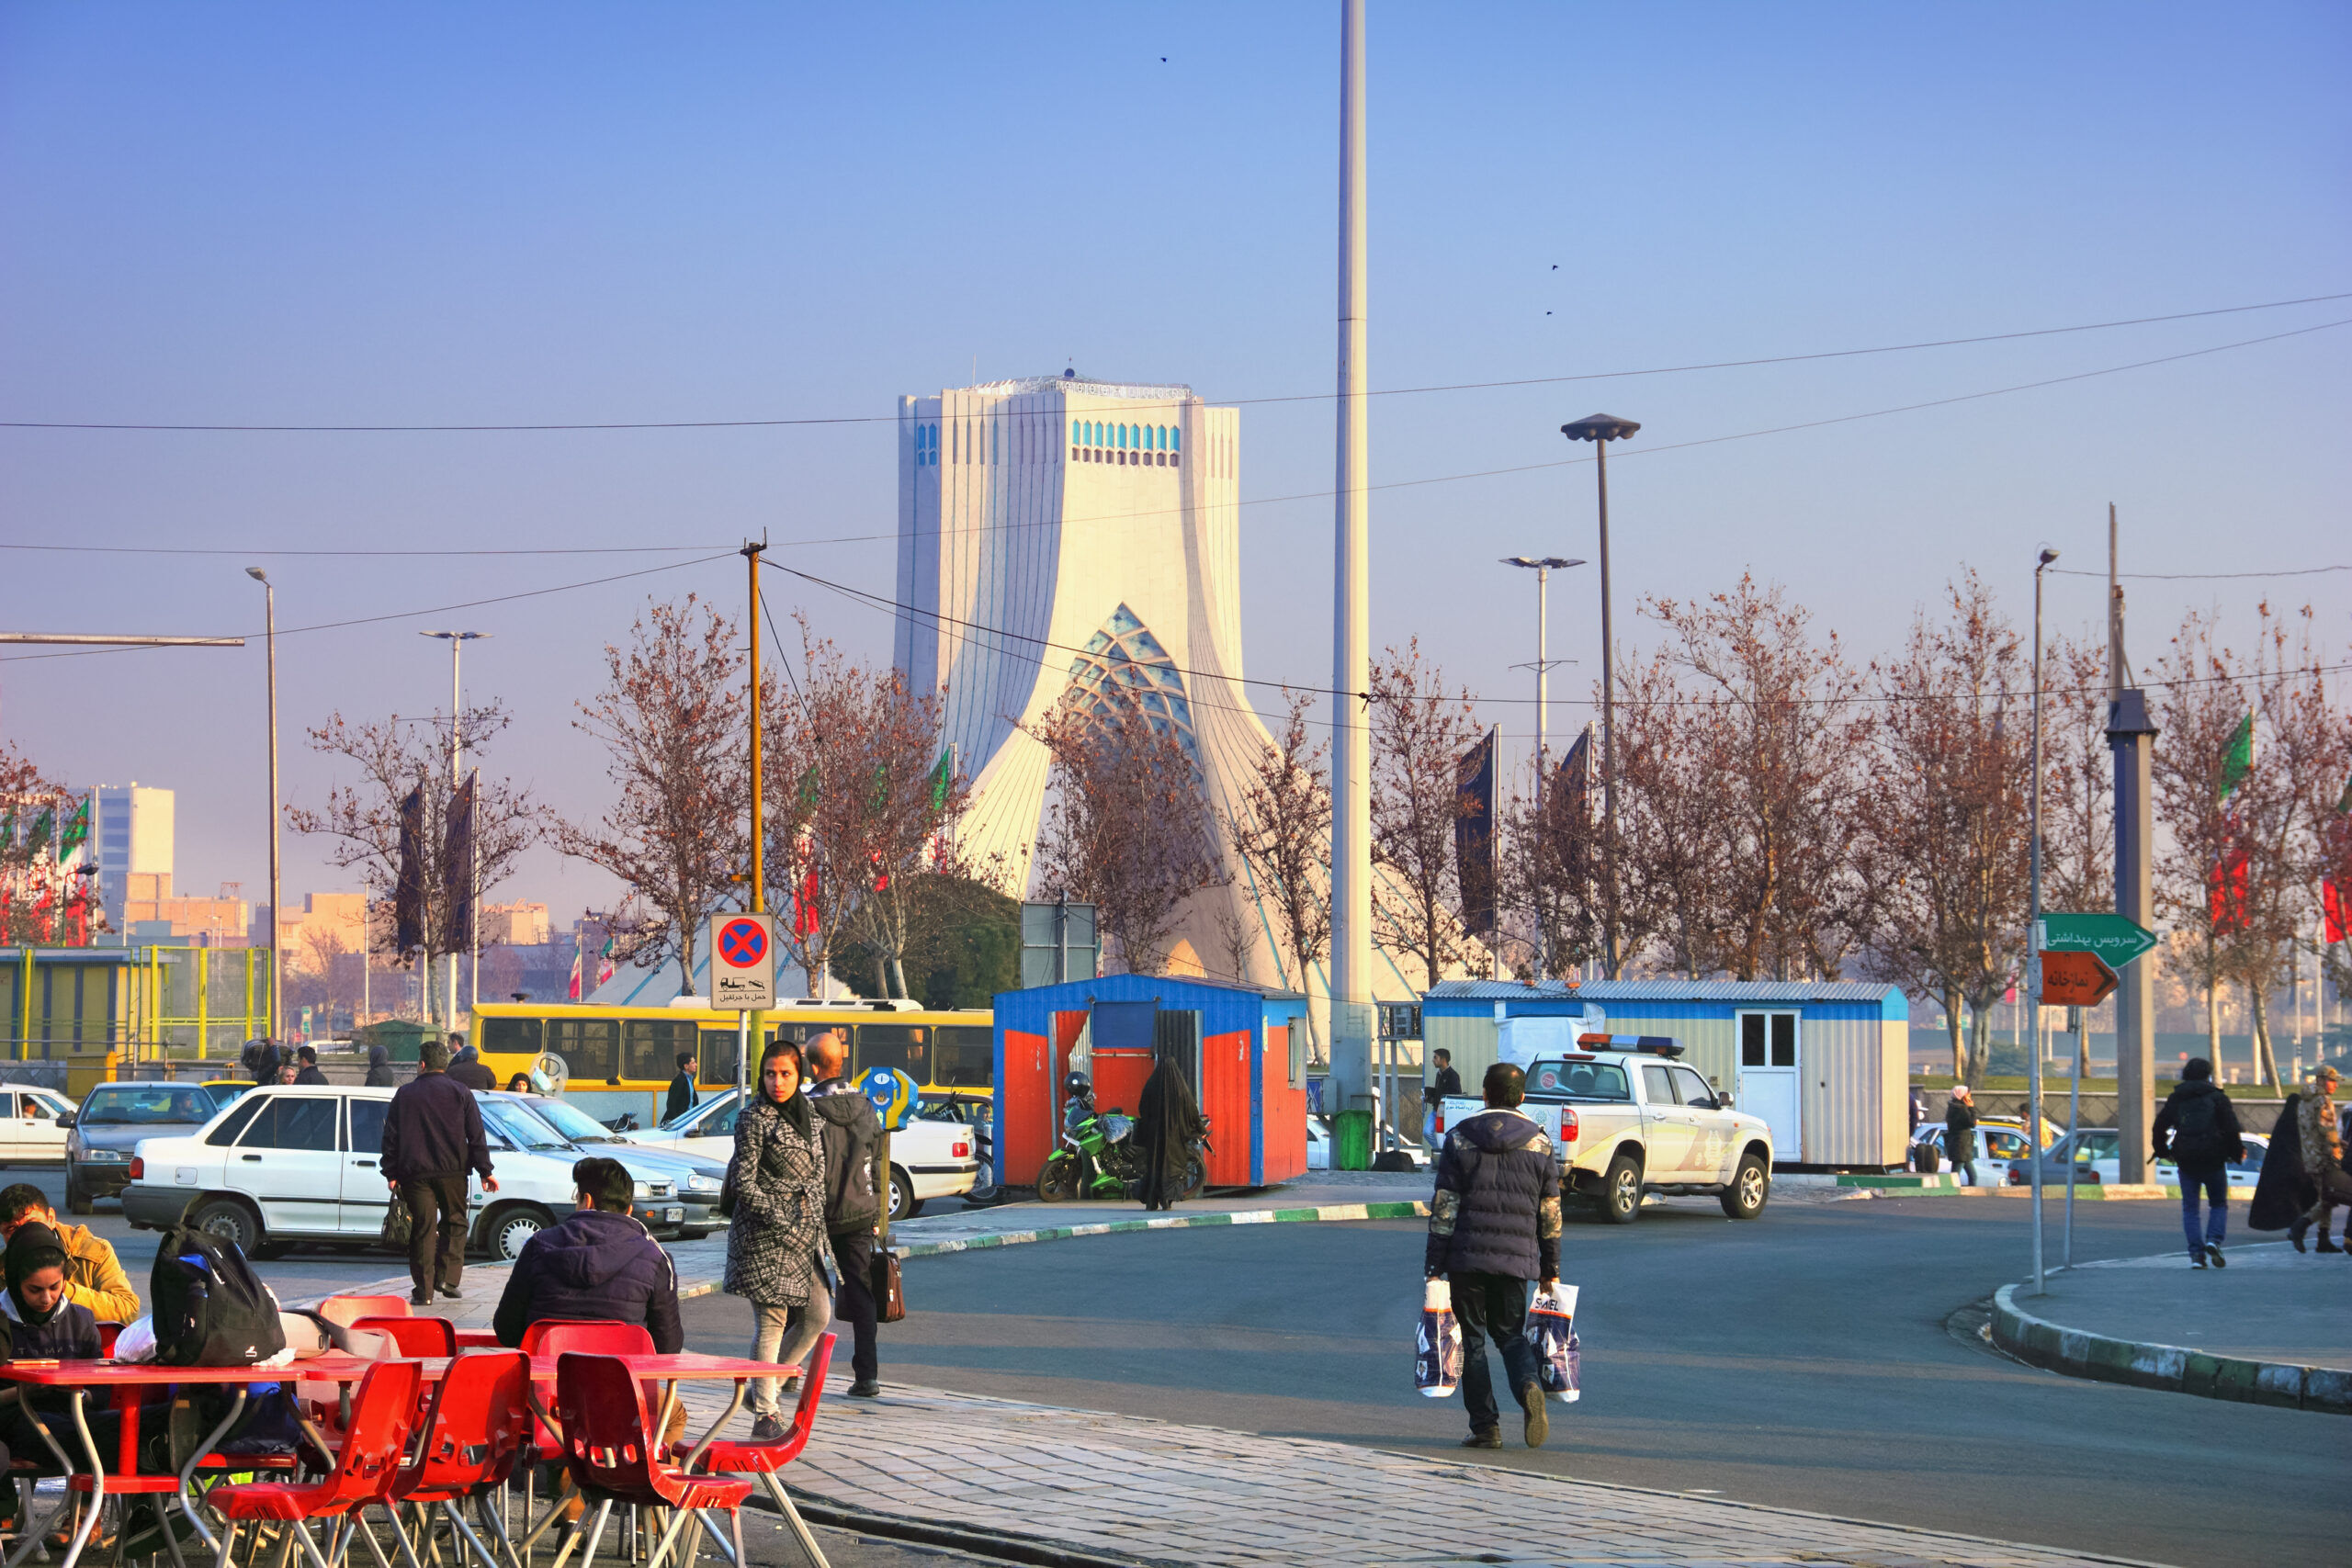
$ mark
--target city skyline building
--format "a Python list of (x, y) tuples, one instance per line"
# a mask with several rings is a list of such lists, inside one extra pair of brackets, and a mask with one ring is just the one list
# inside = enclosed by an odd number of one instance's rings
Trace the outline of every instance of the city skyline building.
[(121, 945), (128, 938), (127, 908), (132, 875), (169, 877), (175, 869), (175, 794), (172, 789), (141, 785), (135, 780), (124, 785), (98, 784), (88, 792), (92, 808), (90, 842), (97, 866), (101, 906), (114, 931), (97, 940), (103, 945)]

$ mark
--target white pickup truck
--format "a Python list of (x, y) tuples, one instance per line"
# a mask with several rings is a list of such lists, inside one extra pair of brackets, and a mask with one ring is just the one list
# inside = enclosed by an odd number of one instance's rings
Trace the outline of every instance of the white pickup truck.
[[(1678, 1061), (1683, 1046), (1668, 1037), (1588, 1034), (1577, 1037), (1576, 1048), (1527, 1062), (1523, 1112), (1542, 1124), (1563, 1163), (1563, 1192), (1596, 1198), (1611, 1223), (1630, 1224), (1638, 1216), (1643, 1193), (1716, 1194), (1725, 1213), (1737, 1220), (1759, 1214), (1769, 1196), (1772, 1155), (1770, 1128), (1762, 1119), (1733, 1111), (1694, 1069)], [(1447, 1098), (1438, 1107), (1439, 1130), (1485, 1108), (1481, 1098)]]

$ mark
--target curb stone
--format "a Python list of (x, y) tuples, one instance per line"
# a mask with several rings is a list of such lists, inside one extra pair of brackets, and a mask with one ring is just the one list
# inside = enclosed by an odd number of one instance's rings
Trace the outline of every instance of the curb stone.
[(2186, 1348), (2123, 1340), (2068, 1328), (2032, 1315), (2015, 1305), (2015, 1284), (1996, 1291), (1990, 1327), (1994, 1342), (2028, 1362), (2063, 1374), (2222, 1400), (2352, 1416), (2352, 1371), (2215, 1356)]
[(1116, 1233), (1223, 1225), (1426, 1218), (1430, 1207), (1422, 1201), (1322, 1205), (1092, 1222), (933, 1241), (892, 1242), (902, 1259)]

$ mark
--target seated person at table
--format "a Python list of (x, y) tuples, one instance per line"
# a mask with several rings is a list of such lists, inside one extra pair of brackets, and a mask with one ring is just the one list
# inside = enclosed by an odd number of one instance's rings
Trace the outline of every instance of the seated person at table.
[(572, 1171), (579, 1208), (558, 1224), (531, 1237), (513, 1267), (492, 1322), (500, 1344), (516, 1348), (530, 1324), (548, 1320), (614, 1321), (645, 1325), (660, 1353), (676, 1353), (684, 1344), (672, 1258), (631, 1215), (635, 1179), (617, 1160), (591, 1156), (576, 1162)]
[(0, 1240), (6, 1240), (22, 1225), (34, 1222), (55, 1231), (66, 1253), (67, 1301), (89, 1308), (98, 1321), (130, 1325), (141, 1315), (140, 1299), (111, 1245), (86, 1227), (62, 1223), (40, 1188), (20, 1182), (0, 1190)]
[[(45, 1224), (27, 1222), (16, 1227), (5, 1252), (6, 1295), (0, 1298), (0, 1327), (6, 1331), (8, 1359), (96, 1359), (101, 1355), (99, 1336), (91, 1309), (67, 1300), (67, 1253), (57, 1233)], [(27, 1400), (58, 1444), (77, 1465), (85, 1464), (70, 1416), (70, 1392), (62, 1387), (39, 1388), (17, 1385), (0, 1397), (0, 1476), (13, 1460), (29, 1461), (40, 1474), (60, 1474), (54, 1455), (21, 1402)], [(119, 1439), (119, 1416), (102, 1397), (85, 1405), (85, 1417), (99, 1453), (111, 1456)], [(60, 1533), (51, 1533), (51, 1546), (62, 1550), (66, 1543)], [(0, 1512), (10, 1512), (6, 1499), (0, 1499)]]

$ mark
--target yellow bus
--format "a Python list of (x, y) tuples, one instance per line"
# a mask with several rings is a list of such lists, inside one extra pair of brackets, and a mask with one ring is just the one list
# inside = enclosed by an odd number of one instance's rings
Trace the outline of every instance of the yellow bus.
[[(502, 1088), (550, 1055), (565, 1064), (565, 1094), (601, 1120), (634, 1112), (641, 1128), (656, 1125), (681, 1052), (695, 1055), (697, 1089), (706, 1095), (737, 1086), (740, 1015), (711, 1010), (698, 1002), (668, 1007), (605, 1007), (575, 1003), (481, 1003), (473, 1011), (470, 1040)], [(987, 1010), (928, 1010), (910, 1002), (791, 1000), (764, 1015), (767, 1035), (804, 1040), (827, 1027), (841, 1030), (850, 1037), (852, 1077), (877, 1066), (908, 1072), (926, 1098), (986, 1098), (992, 1093), (994, 1050), (992, 1014)]]

